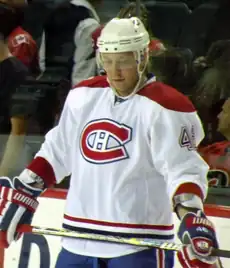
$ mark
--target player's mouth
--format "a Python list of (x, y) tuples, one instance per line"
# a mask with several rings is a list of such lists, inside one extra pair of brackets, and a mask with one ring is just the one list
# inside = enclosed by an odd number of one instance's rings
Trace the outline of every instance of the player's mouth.
[(122, 82), (126, 80), (124, 79), (114, 79), (111, 81), (116, 82)]

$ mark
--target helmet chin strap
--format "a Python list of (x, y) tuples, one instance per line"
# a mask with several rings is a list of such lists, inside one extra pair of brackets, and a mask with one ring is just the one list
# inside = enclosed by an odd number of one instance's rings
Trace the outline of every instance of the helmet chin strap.
[[(148, 53), (146, 53), (145, 64), (143, 68), (141, 68), (141, 63), (143, 62), (144, 58), (143, 51), (138, 51), (136, 56), (135, 53), (136, 52), (133, 52), (137, 62), (137, 70), (139, 79), (138, 80), (132, 92), (127, 96), (120, 96), (115, 88), (111, 87), (113, 91), (116, 96), (121, 98), (123, 99), (127, 99), (133, 96), (142, 88), (144, 80), (144, 76), (143, 76), (147, 66), (149, 58), (148, 50), (147, 49), (144, 51)], [(110, 82), (107, 76), (107, 80), (110, 85), (112, 84)]]

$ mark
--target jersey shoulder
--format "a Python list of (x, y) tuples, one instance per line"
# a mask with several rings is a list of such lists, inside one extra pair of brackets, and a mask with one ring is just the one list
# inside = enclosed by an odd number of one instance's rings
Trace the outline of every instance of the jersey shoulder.
[(92, 77), (86, 80), (84, 80), (79, 83), (73, 87), (73, 89), (81, 87), (92, 88), (102, 88), (109, 87), (109, 84), (107, 80), (106, 76), (94, 76), (96, 77)]
[(138, 92), (139, 95), (146, 97), (151, 100), (157, 103), (166, 109), (175, 111), (179, 112), (183, 112), (187, 113), (196, 111), (195, 107), (189, 99), (189, 98), (174, 88), (165, 84), (161, 82), (151, 82)]
[(96, 76), (82, 81), (73, 87), (69, 95), (69, 104), (74, 107), (82, 107), (82, 105), (92, 102), (96, 101), (99, 97), (99, 95), (102, 96), (102, 93), (108, 91), (109, 84), (108, 83), (106, 77), (102, 76)]

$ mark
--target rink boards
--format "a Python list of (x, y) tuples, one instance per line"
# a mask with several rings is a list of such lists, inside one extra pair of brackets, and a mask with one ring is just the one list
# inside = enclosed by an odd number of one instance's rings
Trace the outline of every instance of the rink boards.
[[(0, 254), (0, 268), (54, 268), (57, 256), (61, 248), (61, 239), (57, 237), (32, 235), (34, 234), (28, 234), (15, 243), (14, 243), (6, 250)], [(33, 221), (33, 225), (48, 227), (60, 228), (62, 223), (62, 217), (65, 204), (64, 200), (67, 193), (63, 190), (49, 190), (39, 199), (40, 204)], [(230, 208), (220, 206), (206, 205), (206, 212), (215, 224), (220, 242), (221, 248), (230, 250)], [(230, 267), (230, 259), (222, 259), (224, 267)], [(175, 268), (181, 268), (176, 261)], [(175, 215), (176, 226), (179, 223)]]

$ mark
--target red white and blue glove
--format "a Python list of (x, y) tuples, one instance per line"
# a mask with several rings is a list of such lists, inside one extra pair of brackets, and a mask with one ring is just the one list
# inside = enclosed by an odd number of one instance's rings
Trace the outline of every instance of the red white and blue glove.
[(210, 255), (213, 248), (218, 248), (218, 244), (214, 227), (212, 223), (205, 215), (200, 209), (197, 213), (190, 212), (185, 215), (181, 221), (180, 226), (178, 232), (178, 236), (182, 243), (186, 245), (177, 254), (178, 259), (180, 263), (183, 268), (211, 268), (217, 262), (217, 257)]
[(32, 220), (35, 211), (38, 205), (38, 201), (35, 198), (41, 194), (42, 190), (33, 187), (23, 182), (17, 177), (12, 180), (6, 177), (0, 177), (0, 247), (6, 248), (10, 245), (12, 241), (16, 241), (20, 237), (20, 233), (16, 232), (18, 226), (22, 224), (30, 224)]

